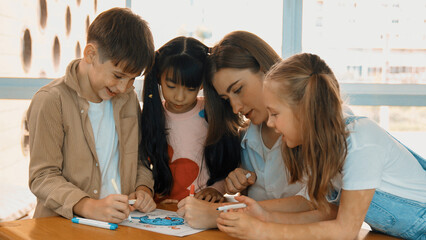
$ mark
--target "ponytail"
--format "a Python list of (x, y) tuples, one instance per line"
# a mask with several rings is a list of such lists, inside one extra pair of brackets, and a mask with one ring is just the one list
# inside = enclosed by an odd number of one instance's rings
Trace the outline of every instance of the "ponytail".
[(302, 145), (292, 148), (283, 145), (283, 157), (287, 168), (290, 174), (290, 183), (301, 181), (306, 181), (309, 196), (315, 207), (324, 208), (327, 212), (329, 208), (326, 197), (333, 187), (331, 180), (341, 172), (347, 153), (347, 145), (346, 138), (348, 134), (345, 127), (342, 110), (342, 101), (340, 97), (339, 85), (332, 71), (323, 60), (316, 55), (303, 53), (291, 57), (273, 66), (265, 78), (267, 82), (274, 82), (276, 88), (272, 90), (292, 109), (299, 121), (302, 135)]
[(159, 91), (159, 81), (156, 68), (154, 68), (145, 78), (143, 90), (143, 108), (141, 120), (142, 141), (139, 150), (143, 161), (148, 161), (152, 164), (153, 176), (155, 182), (154, 187), (154, 191), (162, 195), (168, 195), (170, 192), (172, 187), (173, 179), (169, 166), (169, 162), (167, 136), (167, 131), (165, 128), (165, 115)]
[(331, 179), (341, 171), (346, 155), (347, 144), (346, 140), (345, 127), (343, 120), (339, 90), (328, 74), (320, 74), (315, 72), (311, 75), (306, 88), (305, 93), (300, 104), (300, 109), (304, 114), (302, 125), (304, 129), (310, 129), (303, 132), (303, 139), (304, 144), (302, 145), (303, 153), (302, 157), (306, 164), (305, 174), (310, 175), (307, 182), (308, 187), (308, 194), (316, 206), (321, 206), (328, 210), (326, 196), (332, 187)]

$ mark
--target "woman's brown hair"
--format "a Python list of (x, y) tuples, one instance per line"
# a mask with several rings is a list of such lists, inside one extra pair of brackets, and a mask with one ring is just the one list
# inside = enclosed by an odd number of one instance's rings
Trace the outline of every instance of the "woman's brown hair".
[(300, 129), (302, 136), (302, 145), (292, 149), (283, 144), (283, 158), (290, 175), (290, 184), (299, 181), (306, 181), (308, 194), (315, 207), (329, 211), (326, 196), (332, 188), (331, 180), (341, 171), (347, 152), (347, 145), (346, 138), (348, 134), (345, 128), (342, 110), (342, 101), (340, 95), (339, 85), (333, 73), (327, 64), (319, 57), (313, 54), (303, 53), (291, 57), (275, 65), (265, 77), (267, 87), (273, 84), (272, 90), (285, 104), (289, 105), (300, 122)]
[(233, 113), (232, 108), (228, 102), (220, 98), (213, 86), (212, 81), (215, 73), (224, 68), (249, 69), (254, 73), (261, 71), (265, 73), (277, 62), (282, 58), (262, 39), (253, 33), (242, 31), (235, 31), (228, 34), (216, 45), (211, 49), (211, 53), (207, 61), (205, 74), (204, 93), (206, 100), (206, 111), (209, 124), (209, 131), (207, 143), (216, 143), (223, 135), (230, 134), (236, 134), (239, 128), (247, 126), (242, 116)]

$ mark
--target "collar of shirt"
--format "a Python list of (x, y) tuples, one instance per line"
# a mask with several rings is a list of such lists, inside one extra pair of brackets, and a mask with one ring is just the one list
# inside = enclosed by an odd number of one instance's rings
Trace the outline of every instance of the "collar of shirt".
[[(241, 146), (244, 150), (248, 147), (252, 149), (260, 155), (263, 156), (263, 149), (262, 145), (263, 145), (262, 141), (261, 132), (261, 125), (257, 125), (250, 123), (249, 127), (246, 132), (241, 142)], [(281, 143), (280, 137), (275, 143), (271, 150), (275, 149), (273, 148), (281, 147)], [(277, 142), (280, 142), (278, 145)]]

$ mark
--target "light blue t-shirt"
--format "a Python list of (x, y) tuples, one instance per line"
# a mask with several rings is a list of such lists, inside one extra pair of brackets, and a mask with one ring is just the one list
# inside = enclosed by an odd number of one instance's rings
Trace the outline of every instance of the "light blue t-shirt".
[(343, 177), (343, 189), (350, 190), (377, 189), (400, 197), (426, 203), (426, 172), (414, 156), (403, 146), (373, 121), (367, 118), (359, 118), (346, 126), (350, 133), (347, 139), (348, 147), (348, 153), (344, 164), (342, 173)]
[(119, 160), (118, 137), (116, 129), (111, 100), (106, 100), (99, 103), (95, 103), (89, 102), (90, 106), (89, 107), (88, 114), (92, 127), (95, 140), (96, 152), (98, 158), (102, 179), (102, 184), (100, 194), (101, 199), (111, 194), (117, 194), (111, 182), (111, 179), (115, 179), (118, 189), (121, 194), (121, 185), (119, 169)]
[(256, 200), (256, 201), (281, 198), (292, 196), (299, 192), (302, 187), (301, 183), (289, 184), (288, 185), (287, 172), (281, 153), (281, 145), (282, 141), (280, 136), (279, 138), (271, 149), (268, 149), (263, 143), (261, 135), (261, 125), (250, 124), (250, 125), (245, 134), (241, 144), (242, 150), (242, 168), (256, 173), (257, 179), (255, 183), (248, 188), (248, 196)]

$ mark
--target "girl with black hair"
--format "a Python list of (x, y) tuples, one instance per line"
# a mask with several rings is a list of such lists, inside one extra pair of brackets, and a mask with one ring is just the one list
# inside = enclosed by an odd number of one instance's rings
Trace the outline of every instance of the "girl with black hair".
[(145, 79), (143, 93), (143, 109), (141, 121), (142, 139), (140, 149), (141, 159), (148, 165), (152, 165), (153, 176), (155, 183), (154, 188), (156, 195), (155, 202), (176, 202), (188, 196), (191, 184), (195, 185), (195, 198), (212, 202), (223, 201), (224, 187), (224, 178), (240, 164), (240, 147), (238, 134), (228, 134), (217, 140), (206, 143), (208, 132), (208, 125), (204, 107), (205, 103), (203, 97), (197, 97), (202, 87), (204, 64), (209, 53), (209, 48), (196, 39), (188, 37), (178, 37), (173, 39), (156, 51), (155, 64), (152, 70)]

